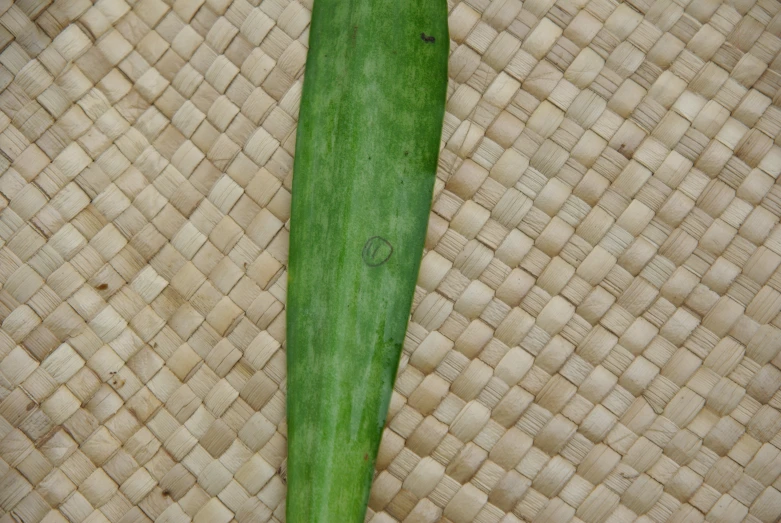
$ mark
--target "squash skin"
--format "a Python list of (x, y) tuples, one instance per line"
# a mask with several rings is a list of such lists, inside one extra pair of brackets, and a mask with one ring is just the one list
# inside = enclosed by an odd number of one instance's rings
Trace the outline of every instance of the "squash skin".
[(298, 129), (292, 191), (286, 322), (288, 441), (286, 522), (291, 523), (363, 523), (376, 457), (403, 344), (422, 253), (430, 210), (445, 106), (449, 42), (446, 0), (314, 0)]

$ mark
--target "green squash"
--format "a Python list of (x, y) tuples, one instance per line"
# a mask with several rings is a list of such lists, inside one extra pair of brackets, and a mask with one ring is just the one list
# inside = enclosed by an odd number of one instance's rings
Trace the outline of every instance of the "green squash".
[(364, 519), (375, 462), (405, 334), (421, 258), (431, 205), (446, 97), (449, 42), (446, 0), (315, 0), (297, 135), (292, 194), (287, 306), (287, 406), (288, 410), (287, 523), (361, 523)]

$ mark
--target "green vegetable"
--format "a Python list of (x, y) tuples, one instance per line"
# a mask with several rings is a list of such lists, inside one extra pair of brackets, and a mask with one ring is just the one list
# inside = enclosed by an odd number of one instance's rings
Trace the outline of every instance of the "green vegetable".
[(446, 0), (315, 0), (297, 136), (292, 198), (287, 306), (288, 410), (288, 468), (287, 523), (361, 523), (364, 519), (376, 456), (403, 343), (422, 252), (430, 209), (445, 105), (449, 43)]

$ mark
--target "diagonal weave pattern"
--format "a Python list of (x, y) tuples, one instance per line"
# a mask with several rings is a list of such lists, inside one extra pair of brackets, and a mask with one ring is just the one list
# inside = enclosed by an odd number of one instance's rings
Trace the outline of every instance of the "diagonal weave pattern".
[[(449, 95), (436, 192), (412, 317), (377, 468), (368, 518), (377, 523), (657, 522), (773, 523), (781, 514), (781, 183), (781, 2), (746, 0), (450, 0), (451, 53)], [(311, 0), (0, 0), (0, 523), (284, 522), (285, 402), (284, 314), (290, 183)]]

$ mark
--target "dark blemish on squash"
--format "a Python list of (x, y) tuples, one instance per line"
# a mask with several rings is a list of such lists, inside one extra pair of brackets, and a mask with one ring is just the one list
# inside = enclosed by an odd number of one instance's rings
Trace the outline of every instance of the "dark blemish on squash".
[(98, 290), (104, 290), (108, 289), (108, 284), (104, 283), (97, 285), (96, 288)]
[(434, 43), (435, 41), (435, 37), (433, 36), (428, 36), (424, 33), (420, 33), (422, 34), (420, 35), (422, 40), (427, 43)]
[(363, 461), (368, 461), (368, 453), (365, 453), (363, 459), (365, 460)]
[(377, 267), (386, 263), (393, 253), (393, 247), (386, 239), (380, 236), (373, 236), (367, 240), (362, 252), (362, 258), (365, 264), (370, 267)]
[(404, 156), (408, 156), (409, 155), (409, 151), (404, 151)]

